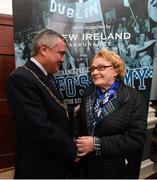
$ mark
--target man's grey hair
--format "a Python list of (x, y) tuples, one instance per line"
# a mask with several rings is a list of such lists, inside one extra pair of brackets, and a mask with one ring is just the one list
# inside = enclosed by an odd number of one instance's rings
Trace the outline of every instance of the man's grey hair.
[(64, 36), (62, 36), (56, 32), (50, 29), (45, 29), (40, 31), (35, 35), (32, 46), (32, 56), (34, 56), (38, 54), (40, 46), (42, 45), (46, 45), (47, 47), (52, 48), (55, 46), (55, 40), (58, 38), (62, 39), (65, 43), (66, 45), (66, 42), (64, 38), (62, 37)]

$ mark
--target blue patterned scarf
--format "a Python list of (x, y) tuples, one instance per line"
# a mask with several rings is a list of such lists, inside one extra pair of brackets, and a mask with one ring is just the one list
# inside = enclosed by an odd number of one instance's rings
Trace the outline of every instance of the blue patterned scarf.
[[(94, 134), (95, 127), (104, 119), (110, 115), (113, 111), (119, 107), (119, 103), (117, 97), (117, 92), (119, 87), (121, 83), (119, 80), (116, 80), (112, 85), (107, 91), (103, 92), (102, 92), (100, 88), (96, 88), (96, 90), (94, 96), (94, 101), (91, 101), (90, 106), (93, 108), (91, 109), (87, 107), (86, 106), (87, 114), (90, 114), (87, 120), (87, 123), (89, 134), (93, 136)], [(85, 105), (88, 106), (90, 105)]]

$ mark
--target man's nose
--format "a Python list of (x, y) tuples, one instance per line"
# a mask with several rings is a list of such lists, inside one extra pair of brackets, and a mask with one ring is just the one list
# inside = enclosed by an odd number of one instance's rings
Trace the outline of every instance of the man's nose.
[(60, 57), (62, 58), (60, 60), (63, 64), (64, 60), (64, 55)]

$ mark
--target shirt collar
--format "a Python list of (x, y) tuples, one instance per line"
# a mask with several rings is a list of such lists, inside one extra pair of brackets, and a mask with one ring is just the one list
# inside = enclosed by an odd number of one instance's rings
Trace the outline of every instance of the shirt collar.
[(34, 58), (32, 56), (30, 60), (39, 67), (39, 68), (47, 77), (48, 73), (46, 70), (35, 58)]

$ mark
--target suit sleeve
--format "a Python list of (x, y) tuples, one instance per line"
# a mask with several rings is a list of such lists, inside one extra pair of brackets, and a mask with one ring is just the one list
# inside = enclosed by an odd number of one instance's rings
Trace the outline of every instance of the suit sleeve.
[[(12, 75), (8, 81), (8, 101), (18, 132), (22, 132), (19, 134), (22, 134), (31, 141), (35, 143), (38, 143), (39, 145), (52, 153), (56, 154), (66, 160), (68, 160), (72, 161), (75, 159), (76, 155), (76, 146), (73, 140), (64, 132), (57, 126), (51, 122), (48, 118), (48, 115), (44, 108), (42, 100), (41, 100), (39, 91), (34, 80), (33, 77), (31, 82), (27, 77), (15, 74), (13, 75)], [(55, 114), (54, 117), (55, 119)]]

